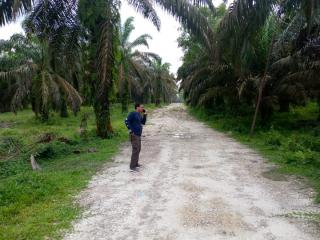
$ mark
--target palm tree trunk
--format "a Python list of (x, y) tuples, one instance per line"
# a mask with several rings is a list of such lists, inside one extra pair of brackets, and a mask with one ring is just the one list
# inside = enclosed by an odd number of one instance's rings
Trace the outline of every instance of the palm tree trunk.
[(157, 83), (157, 87), (155, 97), (155, 104), (156, 106), (160, 106), (161, 100), (161, 92), (160, 88), (161, 88), (160, 78)]
[(160, 101), (161, 103), (160, 97), (156, 97), (155, 104), (156, 106), (160, 106)]
[(41, 120), (44, 121), (48, 121), (49, 117), (49, 110), (48, 106), (45, 106), (41, 108), (40, 112)]
[(122, 96), (121, 101), (122, 113), (124, 113), (128, 112), (128, 98), (126, 96)]
[(94, 104), (94, 110), (96, 118), (97, 135), (102, 138), (107, 138), (112, 136), (113, 132), (112, 125), (111, 127), (110, 110), (110, 105), (107, 93), (103, 98), (99, 99), (96, 99), (95, 103)]
[(263, 92), (264, 87), (266, 83), (267, 77), (267, 73), (269, 66), (271, 56), (273, 48), (275, 33), (273, 33), (273, 34), (267, 57), (267, 59), (264, 74), (260, 83), (258, 97), (257, 101), (254, 115), (250, 131), (249, 136), (251, 137), (253, 134), (255, 127), (257, 117), (259, 110)]
[(113, 71), (115, 63), (114, 54), (115, 48), (114, 50), (115, 32), (114, 23), (112, 19), (108, 18), (112, 16), (111, 7), (108, 9), (107, 19), (99, 23), (100, 29), (99, 34), (96, 34), (97, 39), (96, 64), (98, 74), (97, 78), (95, 82), (95, 95), (94, 108), (96, 119), (97, 135), (103, 138), (107, 138), (113, 136), (113, 130), (111, 125), (110, 110), (110, 105), (109, 94), (112, 89), (113, 81)]
[(129, 96), (129, 87), (127, 79), (125, 79), (127, 78), (123, 79), (123, 83), (121, 97), (122, 113), (124, 113), (128, 112)]
[(64, 118), (68, 117), (68, 113), (66, 100), (64, 95), (64, 93), (62, 97), (61, 95), (60, 111), (60, 117)]

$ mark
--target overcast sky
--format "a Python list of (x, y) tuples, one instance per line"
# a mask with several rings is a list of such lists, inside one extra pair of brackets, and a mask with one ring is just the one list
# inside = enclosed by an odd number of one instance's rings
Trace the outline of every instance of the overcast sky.
[[(121, 14), (122, 22), (124, 22), (128, 17), (133, 16), (135, 20), (134, 21), (135, 29), (132, 34), (131, 38), (133, 39), (142, 34), (146, 33), (150, 34), (153, 38), (149, 43), (149, 49), (142, 48), (141, 50), (150, 51), (156, 53), (162, 57), (164, 62), (167, 62), (171, 64), (171, 71), (175, 73), (181, 64), (182, 50), (178, 48), (177, 39), (179, 35), (178, 29), (180, 26), (178, 22), (174, 18), (163, 11), (158, 6), (156, 9), (161, 21), (161, 29), (159, 33), (151, 22), (145, 19), (139, 14), (138, 15), (132, 7), (127, 5), (124, 0), (121, 9)], [(3, 27), (0, 27), (0, 39), (9, 39), (13, 33), (22, 33), (23, 31), (21, 25), (22, 18), (20, 18), (14, 23), (12, 23)], [(215, 6), (218, 6), (223, 0), (213, 0)]]

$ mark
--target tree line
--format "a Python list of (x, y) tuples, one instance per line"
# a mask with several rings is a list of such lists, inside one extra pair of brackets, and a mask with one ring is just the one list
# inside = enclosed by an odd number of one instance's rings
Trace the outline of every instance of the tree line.
[[(1, 109), (9, 109), (16, 111), (30, 102), (36, 114), (46, 120), (50, 110), (60, 109), (61, 115), (66, 115), (66, 105), (69, 104), (74, 112), (78, 111), (81, 103), (93, 105), (96, 118), (97, 134), (102, 137), (106, 137), (113, 133), (110, 118), (110, 103), (116, 99), (121, 102), (125, 112), (129, 100), (152, 101), (158, 104), (161, 100), (168, 101), (175, 96), (175, 86), (173, 76), (169, 74), (168, 65), (163, 63), (159, 57), (151, 53), (134, 51), (134, 46), (146, 45), (151, 36), (143, 35), (130, 43), (128, 36), (133, 29), (132, 19), (128, 19), (121, 27), (119, 9), (121, 5), (121, 0), (38, 0), (17, 0), (1, 2), (0, 24), (3, 25), (15, 18), (17, 14), (28, 13), (24, 25), (27, 37), (14, 36), (10, 44), (16, 44), (16, 48), (8, 47), (8, 42), (2, 42), (1, 59), (1, 99)], [(184, 50), (183, 64), (178, 72), (178, 80), (186, 102), (192, 106), (202, 106), (217, 110), (221, 109), (239, 112), (255, 110), (255, 119), (259, 113), (263, 122), (267, 122), (274, 111), (288, 111), (290, 105), (302, 105), (311, 100), (320, 102), (319, 85), (319, 12), (320, 0), (233, 0), (228, 9), (224, 3), (219, 7), (214, 7), (211, 0), (127, 0), (133, 7), (159, 29), (161, 24), (153, 5), (157, 4), (174, 16), (182, 25), (184, 30), (178, 42)]]

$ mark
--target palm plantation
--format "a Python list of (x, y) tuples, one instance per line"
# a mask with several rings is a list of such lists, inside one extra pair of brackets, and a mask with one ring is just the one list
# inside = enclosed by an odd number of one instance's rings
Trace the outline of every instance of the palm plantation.
[[(55, 45), (57, 39), (51, 38), (36, 33), (45, 32), (54, 36), (63, 37), (64, 34), (74, 34), (72, 24), (76, 28), (80, 22), (82, 25), (83, 37), (89, 41), (90, 47), (85, 54), (88, 56), (87, 71), (91, 72), (87, 81), (91, 83), (92, 87), (91, 93), (94, 93), (92, 97), (96, 116), (97, 130), (97, 134), (103, 138), (110, 136), (113, 132), (110, 119), (110, 96), (115, 76), (113, 72), (115, 68), (115, 56), (118, 50), (116, 45), (119, 40), (118, 33), (120, 29), (118, 27), (120, 19), (119, 12), (120, 2), (112, 1), (56, 1), (43, 0), (36, 2), (34, 6), (31, 1), (18, 1), (14, 3), (11, 1), (5, 4), (1, 13), (2, 19), (2, 25), (11, 20), (20, 12), (26, 12), (32, 10), (35, 17), (32, 19), (32, 12), (26, 24), (27, 28), (37, 36), (43, 48), (44, 55), (43, 60), (44, 64), (43, 68), (47, 68), (48, 64), (54, 65), (55, 60), (50, 59), (57, 56), (50, 56), (53, 49), (61, 47)], [(202, 26), (196, 26), (194, 21), (191, 16), (197, 16), (196, 7), (192, 7), (189, 14), (184, 11), (173, 3), (169, 1), (161, 2), (165, 9), (174, 14), (190, 28), (196, 29)], [(130, 1), (129, 4), (133, 5), (137, 11), (142, 13), (146, 18), (150, 19), (157, 28), (160, 29), (160, 22), (155, 11), (152, 6), (148, 1)], [(48, 71), (43, 69), (40, 90), (46, 96), (48, 91), (44, 79), (52, 79), (56, 78), (49, 75)], [(43, 115), (48, 115), (48, 110), (45, 106), (48, 101), (46, 98), (37, 100), (37, 104), (42, 106)], [(63, 24), (57, 29), (48, 29), (54, 23)], [(77, 36), (72, 36), (75, 42), (69, 43), (77, 46)], [(64, 23), (70, 23), (72, 26), (63, 26)], [(64, 14), (71, 12), (71, 17)], [(63, 78), (59, 76), (60, 83)], [(60, 33), (50, 31), (62, 31)], [(30, 21), (35, 21), (31, 24), (30, 25)], [(204, 17), (201, 21), (205, 21)], [(75, 50), (78, 48), (70, 48)], [(189, 3), (184, 3), (191, 6)]]
[[(319, 88), (319, 78), (315, 74), (318, 58), (316, 46), (319, 36), (319, 24), (316, 16), (319, 10), (319, 3), (315, 0), (313, 5), (307, 1), (296, 1), (294, 5), (291, 1), (262, 1), (253, 5), (251, 1), (237, 1), (228, 8), (222, 4), (214, 15), (207, 12), (214, 36), (210, 41), (203, 42), (203, 40), (195, 35), (184, 33), (180, 39), (180, 44), (185, 50), (184, 63), (179, 70), (179, 77), (182, 81), (181, 89), (183, 89), (187, 103), (194, 106), (198, 105), (219, 108), (239, 109), (243, 105), (254, 105), (259, 89), (263, 88), (260, 111), (262, 121), (266, 122), (278, 105), (281, 111), (288, 111), (290, 104), (305, 104), (307, 99), (317, 99)], [(312, 94), (308, 95), (312, 88)], [(314, 53), (312, 57), (308, 54)], [(254, 26), (251, 22), (255, 22)]]
[[(157, 29), (161, 30), (161, 22), (155, 9), (156, 5), (173, 16), (181, 24), (180, 35), (177, 41), (183, 52), (182, 63), (176, 75), (170, 72), (170, 64), (164, 61), (159, 55), (148, 50), (152, 36), (147, 32), (133, 39), (136, 26), (133, 16), (123, 20), (119, 10), (124, 1), (116, 0), (9, 0), (0, 2), (0, 27), (8, 24), (20, 16), (24, 16), (23, 27), (25, 34), (15, 34), (8, 40), (0, 40), (0, 159), (0, 201), (4, 203), (0, 208), (0, 229), (6, 229), (5, 233), (0, 232), (0, 239), (32, 239), (32, 233), (40, 239), (59, 236), (59, 229), (68, 228), (71, 220), (80, 214), (72, 204), (72, 196), (86, 185), (89, 180), (117, 150), (119, 145), (128, 139), (123, 121), (134, 102), (147, 104), (148, 108), (154, 108), (183, 99), (190, 113), (198, 118), (259, 150), (269, 158), (283, 167), (281, 171), (306, 176), (317, 192), (316, 201), (320, 202), (319, 168), (320, 164), (320, 125), (320, 0), (243, 0), (225, 1), (219, 6), (214, 6), (211, 0), (129, 0), (125, 2), (130, 5)], [(43, 169), (37, 173), (30, 170), (30, 155), (34, 157)], [(40, 209), (48, 209), (48, 214), (42, 214)], [(13, 118), (9, 112), (17, 114)]]

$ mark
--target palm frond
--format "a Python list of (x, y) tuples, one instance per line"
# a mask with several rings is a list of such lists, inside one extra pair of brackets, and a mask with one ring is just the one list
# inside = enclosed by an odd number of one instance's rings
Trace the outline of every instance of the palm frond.
[(4, 1), (1, 1), (0, 10), (0, 26), (2, 26), (10, 22), (15, 19), (17, 15), (20, 15), (30, 11), (34, 1), (32, 0), (8, 0)]
[[(147, 82), (150, 77), (150, 76), (144, 65), (133, 59), (130, 59), (129, 64), (129, 69), (131, 70), (131, 74), (134, 76), (137, 76), (141, 81), (142, 82)], [(134, 79), (135, 78), (131, 76), (130, 79)]]
[(208, 6), (210, 10), (211, 10), (214, 14), (216, 10), (212, 2), (212, 0), (193, 0), (193, 5), (200, 7)]
[[(199, 8), (193, 5), (186, 0), (155, 0), (161, 7), (169, 13), (173, 15), (179, 22), (194, 34), (198, 36), (208, 47), (211, 45), (214, 35), (213, 31), (209, 23), (207, 18), (199, 11)], [(201, 1), (204, 2), (206, 1)]]
[(82, 99), (81, 97), (75, 88), (67, 81), (60, 76), (56, 74), (57, 75), (54, 75), (55, 80), (65, 94), (66, 94), (68, 103), (70, 104), (74, 113), (78, 112), (82, 103)]
[(121, 44), (124, 45), (128, 42), (128, 39), (132, 32), (135, 28), (133, 24), (134, 18), (132, 17), (128, 17), (130, 18), (127, 18), (123, 26), (122, 28), (121, 26)]
[(207, 89), (205, 93), (201, 95), (198, 101), (197, 105), (200, 105), (198, 106), (204, 105), (211, 100), (223, 95), (224, 93), (224, 88), (218, 87), (214, 87)]
[(55, 76), (51, 76), (53, 77), (50, 77), (50, 81), (48, 82), (50, 94), (50, 100), (52, 104), (55, 108), (57, 110), (61, 104), (62, 102), (62, 98), (64, 94), (64, 90), (63, 87), (60, 87), (59, 83), (56, 79)]
[(161, 58), (158, 54), (151, 52), (143, 52), (136, 50), (136, 51), (132, 53), (132, 57), (139, 59), (140, 59), (146, 63), (150, 65), (152, 64), (152, 61), (156, 59), (156, 60), (160, 60)]
[(141, 35), (132, 42), (128, 44), (128, 48), (130, 49), (140, 46), (144, 46), (148, 48), (149, 47), (148, 42), (148, 40), (150, 40), (153, 38), (148, 34), (144, 34), (142, 35)]
[(98, 52), (98, 80), (95, 87), (97, 92), (96, 96), (98, 99), (104, 96), (111, 90), (112, 84), (112, 69), (114, 65), (114, 48), (113, 43), (115, 36), (114, 30), (115, 24), (111, 20), (107, 20), (107, 21), (103, 23), (101, 27), (101, 31), (97, 54)]
[(15, 92), (11, 100), (11, 110), (16, 114), (17, 110), (22, 108), (23, 102), (26, 98), (30, 94), (32, 85), (32, 80), (36, 72), (36, 65), (35, 65), (31, 63), (29, 64), (23, 65), (19, 67), (15, 70), (9, 73), (13, 75), (9, 76), (15, 78), (17, 87), (16, 88)]
[(258, 1), (252, 0), (237, 0), (232, 3), (229, 7), (229, 11), (225, 15), (219, 24), (218, 31), (220, 39), (220, 44), (232, 48), (232, 53), (236, 56), (246, 51), (250, 45), (250, 40), (265, 23), (267, 20), (276, 0), (262, 0)]
[(159, 31), (160, 29), (161, 23), (159, 18), (152, 4), (149, 0), (127, 0), (129, 4), (133, 6), (136, 10), (136, 11), (140, 13), (146, 18), (150, 20)]

